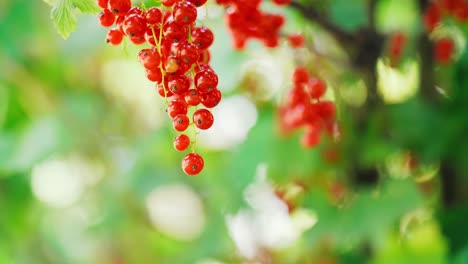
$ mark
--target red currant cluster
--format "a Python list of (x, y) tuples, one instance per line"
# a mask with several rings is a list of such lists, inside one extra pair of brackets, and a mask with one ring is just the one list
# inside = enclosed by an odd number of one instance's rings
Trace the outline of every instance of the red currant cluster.
[[(264, 46), (271, 48), (279, 46), (280, 32), (281, 28), (285, 22), (285, 19), (282, 15), (264, 12), (260, 7), (262, 0), (216, 0), (218, 4), (228, 7), (225, 16), (225, 21), (232, 35), (234, 49), (243, 50), (246, 44), (249, 39), (257, 39), (263, 42)], [(302, 35), (294, 35), (288, 36), (291, 46), (296, 47), (302, 46), (303, 40)], [(288, 5), (292, 0), (273, 0), (274, 3), (278, 5)]]
[[(213, 125), (214, 119), (212, 114), (208, 108), (214, 108), (220, 101), (222, 96), (217, 87), (218, 83), (218, 77), (214, 70), (209, 66), (210, 56), (209, 48), (213, 42), (214, 36), (211, 30), (205, 27), (196, 25), (197, 14), (197, 8), (205, 4), (207, 0), (161, 0), (162, 8), (154, 7), (149, 8), (133, 6), (130, 0), (97, 0), (98, 4), (103, 10), (98, 17), (102, 26), (107, 27), (116, 26), (107, 33), (107, 42), (113, 45), (119, 45), (125, 36), (136, 45), (148, 43), (150, 47), (141, 49), (138, 55), (138, 59), (145, 69), (148, 80), (156, 83), (157, 93), (166, 99), (168, 115), (173, 119), (173, 126), (176, 131), (183, 132), (191, 125), (201, 130), (209, 129)], [(192, 142), (192, 152), (186, 155), (182, 161), (182, 168), (187, 175), (196, 175), (204, 168), (204, 160), (200, 155), (194, 152), (194, 144), (186, 134), (181, 134), (174, 139), (174, 148), (179, 151), (185, 151)], [(191, 112), (192, 121), (188, 117)], [(199, 109), (200, 104), (204, 107)]]
[(324, 81), (315, 77), (311, 77), (306, 69), (302, 67), (297, 67), (293, 74), (293, 88), (289, 93), (287, 104), (280, 109), (279, 118), (280, 116), (280, 124), (282, 131), (287, 133), (305, 126), (305, 134), (303, 135), (301, 143), (306, 148), (310, 148), (317, 145), (320, 141), (321, 135), (324, 132), (331, 136), (334, 135), (336, 127), (336, 110), (334, 102), (321, 99), (325, 93), (327, 87)]
[[(426, 28), (431, 33), (437, 26), (441, 24), (444, 17), (453, 17), (460, 22), (464, 23), (468, 21), (468, 3), (463, 0), (436, 0), (431, 3), (427, 8), (424, 13), (423, 18), (424, 24)], [(440, 38), (435, 41), (434, 52), (434, 57), (437, 62), (442, 64), (446, 64), (450, 62), (453, 56), (455, 50), (455, 46), (453, 40), (448, 37), (443, 37), (445, 38)]]

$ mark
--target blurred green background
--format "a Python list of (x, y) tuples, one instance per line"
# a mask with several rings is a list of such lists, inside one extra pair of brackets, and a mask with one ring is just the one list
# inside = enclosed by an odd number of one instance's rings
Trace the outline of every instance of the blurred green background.
[[(223, 101), (215, 110), (215, 127), (200, 136), (197, 151), (205, 157), (205, 170), (195, 178), (184, 175), (179, 165), (183, 155), (172, 148), (172, 139), (176, 134), (152, 83), (148, 82), (135, 56), (140, 48), (127, 43), (120, 47), (107, 46), (105, 42), (106, 30), (99, 26), (96, 16), (77, 13), (77, 28), (66, 41), (58, 34), (50, 17), (51, 7), (43, 1), (2, 0), (0, 7), (0, 264), (51, 263), (177, 263), (217, 264), (225, 263), (468, 263), (467, 191), (468, 151), (468, 56), (465, 46), (467, 26), (450, 20), (436, 34), (455, 36), (458, 51), (453, 63), (447, 66), (434, 65), (434, 77), (444, 99), (435, 106), (426, 102), (420, 87), (420, 63), (415, 39), (421, 33), (420, 14), (416, 0), (380, 0), (375, 10), (377, 30), (385, 35), (399, 30), (408, 34), (409, 41), (402, 63), (397, 67), (389, 67), (384, 51), (377, 65), (381, 107), (367, 112), (365, 129), (357, 129), (353, 114), (363, 108), (370, 92), (358, 72), (353, 70), (346, 54), (329, 34), (291, 9), (274, 7), (269, 1), (264, 4), (265, 9), (280, 12), (288, 18), (285, 32), (304, 32), (308, 47), (294, 52), (284, 42), (276, 50), (267, 50), (252, 42), (244, 52), (230, 50), (230, 36), (224, 26), (221, 8), (210, 2), (201, 22), (215, 32), (215, 42), (212, 48), (212, 65), (219, 75)], [(326, 80), (330, 88), (326, 96), (336, 102), (342, 133), (340, 144), (325, 138), (317, 148), (305, 151), (300, 144), (301, 131), (286, 138), (277, 132), (276, 108), (291, 87), (290, 76), (296, 63), (307, 65), (313, 74)], [(307, 2), (327, 14), (334, 23), (351, 32), (367, 23), (367, 0), (316, 0)], [(356, 183), (352, 168), (357, 165), (378, 171), (379, 179), (370, 185)], [(289, 213), (280, 196), (294, 209)], [(446, 190), (453, 196), (447, 204)]]

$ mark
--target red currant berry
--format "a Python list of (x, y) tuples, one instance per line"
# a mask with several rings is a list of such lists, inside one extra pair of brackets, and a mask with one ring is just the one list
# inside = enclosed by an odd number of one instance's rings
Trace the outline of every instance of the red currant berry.
[(222, 96), (220, 90), (216, 89), (208, 93), (203, 94), (202, 99), (202, 104), (207, 108), (212, 108), (218, 105), (221, 100)]
[(288, 40), (289, 44), (292, 48), (298, 48), (303, 46), (305, 41), (303, 35), (300, 33), (296, 33), (288, 36)]
[(182, 167), (184, 172), (188, 175), (193, 176), (198, 174), (203, 170), (204, 166), (204, 161), (202, 157), (199, 154), (195, 153), (190, 153), (186, 155), (182, 161)]
[(426, 27), (429, 32), (433, 31), (438, 24), (440, 23), (442, 15), (438, 5), (434, 3), (433, 3), (428, 6), (423, 16), (424, 23)]
[(307, 70), (303, 67), (298, 67), (294, 70), (293, 77), (293, 82), (296, 84), (306, 84), (309, 80), (310, 76)]
[(173, 93), (167, 89), (165, 89), (163, 84), (158, 84), (157, 87), (158, 94), (162, 97), (169, 97), (173, 96)]
[(196, 6), (197, 7), (199, 7), (203, 5), (208, 1), (206, 0), (187, 0), (187, 2), (189, 2)]
[(123, 22), (123, 29), (126, 34), (130, 37), (137, 36), (144, 36), (145, 33), (147, 29), (146, 19), (142, 16), (137, 14), (132, 14), (130, 15), (125, 17), (124, 21)]
[(198, 128), (204, 130), (208, 129), (212, 126), (214, 122), (214, 118), (212, 114), (209, 110), (205, 109), (198, 109), (193, 115), (193, 121)]
[(213, 71), (209, 70), (204, 70), (199, 72), (198, 72), (195, 77), (195, 85), (198, 90), (202, 93), (207, 93), (212, 91), (216, 89), (217, 87), (218, 82), (218, 78), (217, 74)]
[(305, 148), (311, 148), (319, 144), (320, 142), (320, 130), (312, 126), (308, 126), (306, 130), (306, 133), (302, 136), (301, 141), (302, 146)]
[(107, 9), (109, 0), (98, 0), (96, 1), (98, 5), (98, 6), (102, 8), (103, 9)]
[(175, 100), (171, 100), (168, 105), (167, 111), (170, 117), (173, 118), (178, 115), (183, 114), (181, 115), (186, 115), (188, 110), (187, 107), (187, 105), (184, 100), (180, 99), (173, 99)]
[(179, 42), (186, 39), (187, 38), (187, 34), (188, 32), (186, 27), (179, 24), (175, 21), (172, 20), (165, 23), (163, 27), (163, 34), (166, 39), (174, 43)]
[(175, 94), (180, 94), (178, 95), (185, 94), (186, 91), (187, 92), (190, 86), (190, 81), (188, 77), (184, 75), (176, 75), (172, 77), (171, 78), (168, 83), (169, 90)]
[(185, 93), (185, 97), (184, 97), (187, 104), (191, 106), (196, 106), (200, 104), (202, 98), (198, 90), (194, 89), (190, 89)]
[(130, 40), (133, 44), (138, 45), (144, 44), (146, 40), (145, 39), (144, 35), (138, 36), (134, 35), (136, 36), (130, 37)]
[(173, 126), (175, 130), (180, 132), (185, 131), (188, 127), (190, 123), (190, 121), (187, 115), (183, 114), (178, 114), (180, 115), (176, 115), (173, 119)]
[(175, 4), (173, 8), (173, 17), (176, 22), (182, 25), (187, 25), (192, 23), (196, 20), (197, 16), (197, 10), (195, 6), (190, 2), (180, 2), (176, 4)]
[(434, 55), (436, 62), (443, 64), (449, 63), (451, 60), (454, 52), (455, 46), (453, 41), (449, 38), (443, 38), (441, 39), (440, 39), (435, 42), (434, 51)]
[(178, 151), (183, 151), (187, 149), (191, 142), (189, 137), (185, 134), (182, 134), (174, 138), (173, 143), (174, 148)]
[(104, 9), (99, 15), (99, 21), (102, 27), (110, 27), (114, 24), (115, 20), (116, 19), (114, 14), (109, 10), (108, 9)]
[(143, 10), (139, 7), (135, 6), (131, 7), (130, 9), (125, 16), (129, 16), (133, 14), (139, 15), (143, 15), (144, 14)]
[(151, 7), (145, 11), (145, 17), (148, 24), (153, 25), (157, 24), (162, 22), (162, 12), (160, 9), (155, 7)]
[(150, 69), (158, 67), (160, 63), (160, 56), (156, 48), (152, 48), (150, 49), (142, 49), (138, 54), (138, 58), (140, 62), (146, 69)]
[(177, 60), (174, 56), (169, 56), (171, 57), (168, 57), (165, 63), (164, 67), (167, 73), (174, 73), (178, 70), (179, 64)]
[(149, 81), (154, 82), (158, 82), (158, 83), (162, 81), (162, 74), (160, 69), (156, 67), (157, 68), (147, 69), (146, 70), (146, 76)]
[(111, 11), (115, 14), (119, 16), (123, 16), (130, 10), (131, 6), (131, 0), (109, 0), (108, 6)]
[(334, 103), (331, 101), (321, 101), (316, 103), (316, 106), (319, 114), (324, 121), (330, 121), (334, 120), (336, 112), (336, 108)]
[(165, 6), (170, 7), (176, 3), (178, 1), (176, 0), (161, 0), (161, 3)]
[(197, 59), (198, 64), (205, 64), (209, 63), (211, 58), (210, 51), (207, 49), (205, 49), (200, 52), (198, 60)]
[(106, 42), (112, 45), (118, 45), (122, 42), (124, 34), (123, 36), (123, 34), (120, 30), (116, 29), (112, 29), (108, 31), (107, 36)]
[(177, 55), (180, 60), (184, 63), (190, 65), (194, 63), (198, 60), (199, 56), (198, 50), (194, 44), (184, 41), (177, 46)]
[(311, 78), (308, 84), (308, 90), (309, 94), (312, 98), (317, 99), (321, 97), (325, 94), (326, 90), (326, 83), (322, 80), (318, 78)]
[(214, 40), (214, 36), (212, 32), (209, 28), (203, 27), (197, 27), (192, 30), (192, 42), (198, 49), (202, 50), (206, 49), (210, 47)]

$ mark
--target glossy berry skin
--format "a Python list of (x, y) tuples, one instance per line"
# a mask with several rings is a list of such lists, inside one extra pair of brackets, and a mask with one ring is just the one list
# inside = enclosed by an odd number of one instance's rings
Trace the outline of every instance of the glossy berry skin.
[(184, 75), (178, 75), (173, 77), (172, 77), (168, 84), (169, 89), (172, 93), (182, 95), (189, 90), (190, 85), (190, 81), (188, 77)]
[(168, 105), (167, 111), (170, 117), (173, 118), (179, 114), (186, 115), (188, 110), (187, 108), (187, 104), (183, 100), (179, 99), (173, 99), (175, 100), (171, 100)]
[(107, 9), (108, 7), (109, 0), (98, 0), (96, 1), (99, 7), (103, 9)]
[(160, 62), (160, 56), (157, 50), (158, 49), (153, 48), (151, 49), (142, 49), (138, 54), (138, 58), (141, 64), (147, 69), (151, 69), (156, 68), (159, 66)]
[(120, 30), (116, 29), (112, 29), (108, 31), (106, 41), (108, 43), (115, 46), (120, 44), (122, 41), (124, 36), (123, 34)]
[(197, 16), (197, 10), (195, 6), (190, 2), (179, 2), (173, 6), (173, 17), (176, 22), (182, 25), (188, 25), (192, 23), (196, 20)]
[(311, 78), (308, 85), (308, 90), (310, 97), (314, 99), (318, 99), (324, 95), (326, 91), (326, 83), (322, 80), (318, 78)]
[(203, 94), (201, 103), (207, 108), (212, 108), (218, 105), (221, 100), (222, 96), (220, 90), (216, 89), (208, 93)]
[(173, 143), (174, 148), (178, 151), (183, 151), (187, 149), (191, 142), (189, 137), (185, 134), (181, 134), (174, 138)]
[(293, 34), (292, 34), (287, 37), (289, 45), (293, 48), (298, 48), (304, 46), (304, 42), (305, 42), (303, 35), (299, 33), (295, 33)]
[(209, 48), (212, 44), (214, 40), (214, 36), (212, 32), (209, 28), (203, 27), (197, 27), (192, 30), (192, 42), (198, 49), (203, 50)]
[(185, 131), (188, 127), (190, 123), (190, 121), (187, 115), (183, 114), (178, 114), (180, 115), (176, 115), (173, 119), (173, 126), (175, 130), (180, 132)]
[(204, 130), (208, 129), (212, 126), (214, 122), (214, 118), (212, 114), (209, 110), (205, 109), (200, 109), (196, 111), (195, 111), (193, 115), (193, 121), (197, 128)]
[(110, 10), (106, 9), (104, 9), (99, 15), (99, 21), (102, 27), (111, 27), (114, 23), (116, 19), (115, 15)]
[(206, 0), (187, 0), (187, 2), (189, 2), (196, 6), (197, 7), (199, 7), (203, 5), (208, 1)]
[(199, 90), (193, 89), (189, 89), (185, 94), (184, 98), (186, 102), (189, 106), (196, 106), (200, 104), (202, 99), (202, 97), (198, 91)]
[(143, 38), (147, 28), (147, 26), (146, 21), (144, 17), (138, 14), (132, 14), (130, 15), (125, 17), (125, 18), (123, 22), (123, 29), (126, 35), (130, 37), (137, 36), (143, 36)]
[(216, 89), (217, 87), (218, 81), (218, 77), (214, 71), (207, 70), (203, 70), (203, 71), (198, 72), (195, 77), (195, 85), (198, 90), (202, 93), (207, 93), (212, 91)]
[(151, 7), (145, 11), (145, 18), (147, 23), (151, 25), (154, 25), (162, 22), (162, 12), (159, 8), (153, 7)]
[(307, 70), (303, 67), (298, 67), (294, 70), (293, 75), (293, 82), (296, 84), (306, 84), (309, 80), (310, 76)]
[(170, 7), (176, 3), (178, 1), (176, 0), (161, 0), (161, 3), (165, 6)]
[(440, 63), (441, 64), (446, 64), (450, 62), (452, 58), (455, 48), (455, 46), (453, 40), (449, 38), (444, 38), (437, 40), (434, 45), (434, 55), (436, 62)]
[(198, 174), (203, 170), (204, 166), (204, 161), (203, 159), (199, 154), (195, 153), (189, 153), (183, 158), (182, 163), (182, 168), (185, 173), (190, 176), (193, 176)]
[(170, 97), (173, 96), (173, 93), (166, 88), (165, 89), (163, 84), (158, 84), (157, 87), (157, 91), (160, 96), (164, 98), (166, 97)]
[(149, 81), (154, 82), (158, 82), (158, 83), (162, 81), (162, 74), (159, 68), (154, 68), (150, 69), (146, 69), (146, 76)]
[(110, 11), (119, 16), (123, 16), (130, 10), (131, 6), (131, 1), (129, 0), (109, 0), (108, 7)]

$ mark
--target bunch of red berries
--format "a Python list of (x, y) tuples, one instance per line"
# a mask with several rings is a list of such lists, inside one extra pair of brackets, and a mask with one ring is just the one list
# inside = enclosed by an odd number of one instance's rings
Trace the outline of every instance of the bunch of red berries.
[(289, 92), (287, 104), (280, 109), (279, 117), (282, 131), (287, 133), (303, 127), (305, 128), (305, 133), (302, 138), (301, 143), (306, 148), (310, 148), (317, 145), (320, 141), (321, 136), (324, 132), (332, 137), (336, 130), (336, 110), (334, 102), (321, 99), (325, 93), (327, 87), (324, 81), (315, 77), (311, 77), (306, 69), (302, 67), (297, 67), (293, 74), (293, 87)]
[[(430, 4), (426, 9), (423, 16), (423, 21), (426, 28), (431, 33), (437, 26), (441, 24), (444, 17), (453, 17), (460, 22), (464, 23), (468, 21), (468, 3), (464, 0), (436, 0)], [(450, 62), (453, 56), (455, 49), (455, 45), (452, 39), (448, 37), (438, 38), (440, 39), (435, 40), (434, 47), (434, 57), (437, 62), (442, 64), (446, 64)]]
[[(225, 16), (225, 21), (232, 35), (234, 48), (240, 50), (244, 48), (249, 39), (257, 39), (263, 42), (266, 47), (272, 48), (278, 46), (280, 37), (280, 30), (285, 22), (285, 18), (281, 15), (264, 12), (260, 7), (262, 0), (217, 0), (218, 4), (228, 7)], [(288, 5), (292, 0), (274, 0), (273, 2), (278, 5)], [(296, 44), (302, 40), (294, 35), (292, 42)]]
[[(98, 17), (102, 26), (107, 27), (116, 26), (107, 33), (107, 42), (113, 45), (119, 45), (125, 36), (136, 45), (148, 43), (149, 47), (141, 49), (138, 55), (138, 59), (145, 69), (147, 78), (151, 81), (156, 83), (157, 93), (166, 99), (168, 115), (172, 118), (174, 129), (179, 132), (185, 132), (189, 126), (203, 130), (209, 129), (213, 125), (214, 119), (209, 109), (215, 107), (221, 101), (221, 92), (217, 89), (218, 77), (214, 70), (209, 66), (210, 56), (209, 48), (213, 42), (214, 36), (211, 30), (205, 27), (196, 25), (197, 14), (197, 8), (205, 4), (207, 0), (161, 0), (162, 7), (141, 8), (132, 5), (130, 0), (96, 0), (103, 10)], [(192, 143), (192, 152), (186, 155), (182, 161), (182, 168), (187, 175), (195, 175), (201, 172), (204, 166), (204, 160), (200, 155), (194, 152), (194, 144), (186, 134), (181, 134), (174, 138), (174, 148), (179, 151), (185, 151)]]

